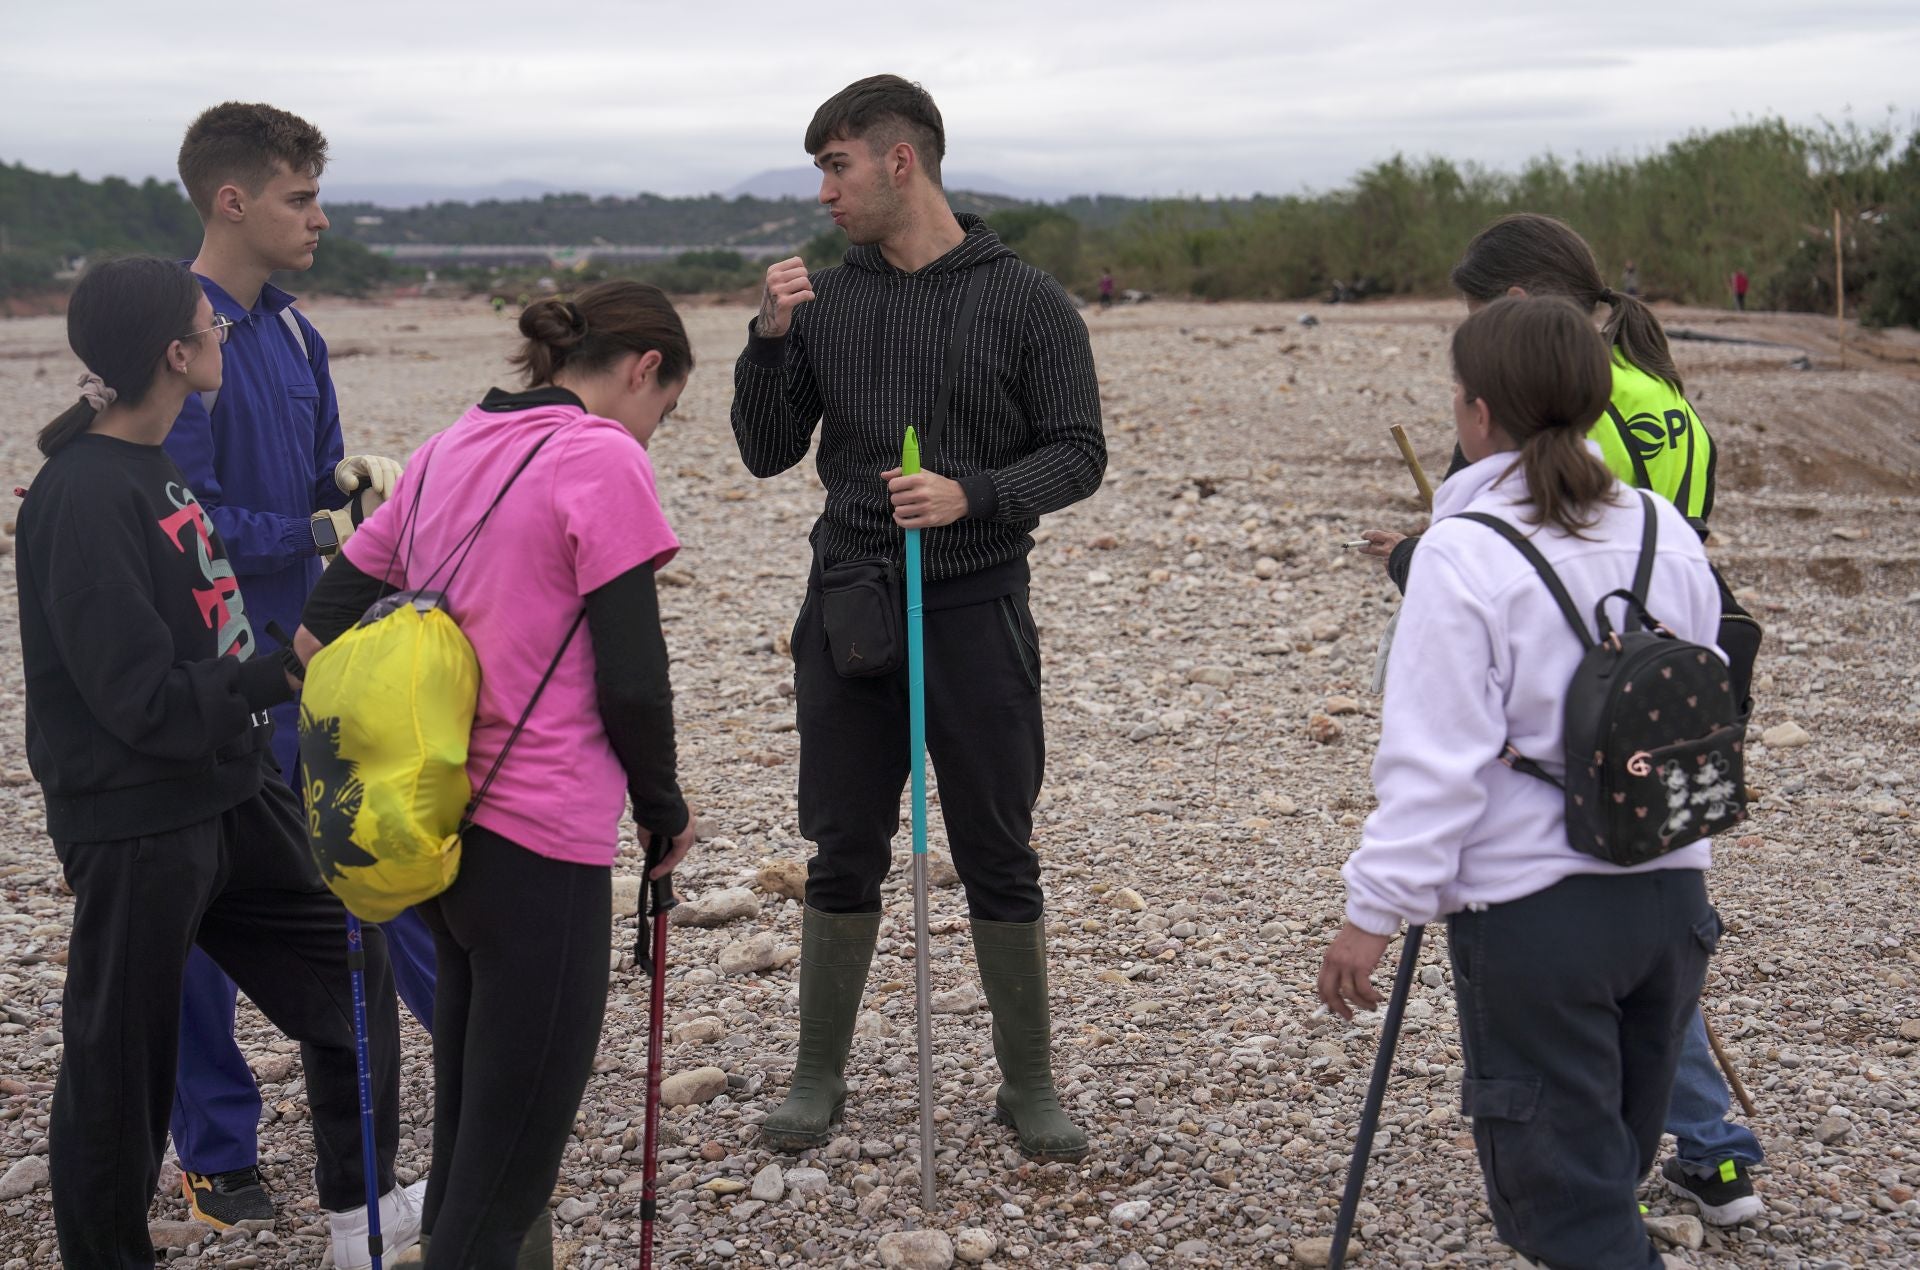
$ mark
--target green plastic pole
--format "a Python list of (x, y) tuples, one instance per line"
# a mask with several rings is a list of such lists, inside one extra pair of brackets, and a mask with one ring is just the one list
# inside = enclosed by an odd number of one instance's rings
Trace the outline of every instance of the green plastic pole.
[[(921, 530), (905, 530), (905, 563), (907, 611), (907, 657), (910, 716), (909, 740), (914, 911), (916, 951), (916, 992), (919, 1062), (921, 1203), (923, 1215), (930, 1220), (934, 1209), (934, 1148), (927, 855), (927, 811), (925, 757), (925, 660), (924, 656)], [(901, 466), (903, 476), (922, 472), (916, 431), (909, 425), (904, 437)]]

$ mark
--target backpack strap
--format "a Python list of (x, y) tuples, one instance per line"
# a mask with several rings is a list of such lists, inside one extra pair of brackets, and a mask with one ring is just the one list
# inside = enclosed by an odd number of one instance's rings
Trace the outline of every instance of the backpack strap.
[[(313, 354), (305, 332), (300, 323), (293, 306), (290, 304), (279, 311), (280, 318), (291, 334), (311, 367)], [(199, 394), (203, 406), (210, 419), (219, 398), (220, 389), (216, 388)]]
[(472, 826), (474, 815), (492, 785), (514, 744), (520, 736), (545, 690), (586, 617), (586, 608), (582, 607), (542, 676), (535, 690), (498, 755), (490, 767), (479, 788), (473, 795), (465, 809), (457, 832), (463, 834)]
[(1655, 561), (1658, 536), (1657, 519), (1657, 510), (1650, 495), (1643, 490), (1639, 494), (1643, 504), (1644, 516), (1640, 551), (1631, 593), (1644, 612)]
[[(448, 555), (414, 590), (427, 590), (449, 564), (453, 566), (444, 585), (449, 587), (470, 554), (481, 531), (513, 485), (543, 447), (566, 425), (562, 423), (538, 440), (513, 470), (487, 508), (470, 528), (455, 542)], [(416, 489), (416, 512), (419, 493)]]
[(1507, 521), (1485, 513), (1467, 512), (1460, 514), (1460, 518), (1474, 521), (1495, 530), (1525, 557), (1543, 581), (1585, 649), (1592, 650), (1598, 642), (1589, 632), (1578, 610), (1557, 574), (1531, 541)]
[(934, 458), (948, 417), (952, 392), (962, 360), (965, 342), (977, 312), (984, 287), (986, 270), (984, 264), (972, 267), (955, 316), (949, 339), (943, 372), (935, 402), (922, 434), (923, 464), (938, 472)]

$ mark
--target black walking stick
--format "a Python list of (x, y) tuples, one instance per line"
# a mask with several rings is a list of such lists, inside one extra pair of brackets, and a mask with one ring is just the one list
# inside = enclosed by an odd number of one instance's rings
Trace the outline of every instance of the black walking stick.
[(1328, 1265), (1330, 1270), (1340, 1270), (1354, 1223), (1385, 1089), (1392, 1066), (1399, 1032), (1425, 926), (1413, 925), (1408, 928), (1403, 943), (1402, 955), (1389, 1001), (1351, 1162), (1331, 1244)]
[[(653, 1263), (653, 1238), (657, 1207), (656, 1191), (658, 1131), (665, 994), (664, 978), (668, 928), (667, 914), (676, 904), (670, 874), (645, 883), (648, 894), (643, 896), (639, 915), (635, 955), (639, 966), (651, 977), (643, 1149), (643, 1187), (641, 1195), (641, 1248), (638, 1270), (651, 1270)], [(652, 835), (646, 855), (646, 871), (649, 875), (671, 850), (669, 840), (665, 836)]]

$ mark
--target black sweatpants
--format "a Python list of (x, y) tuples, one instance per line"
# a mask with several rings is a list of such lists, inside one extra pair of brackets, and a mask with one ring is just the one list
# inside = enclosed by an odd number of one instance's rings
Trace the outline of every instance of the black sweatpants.
[[(344, 910), (322, 883), (306, 845), (304, 817), (290, 789), (270, 776), (258, 794), (214, 819), (164, 833), (124, 841), (54, 844), (76, 902), (63, 1004), (63, 1059), (52, 1107), (50, 1138), (54, 1216), (62, 1259), (68, 1270), (118, 1270), (155, 1264), (146, 1226), (174, 1096), (182, 981), (189, 949), (197, 943), (284, 1034), (300, 1043), (313, 1125), (318, 1195), (323, 1209), (346, 1210), (365, 1204), (352, 1005)], [(390, 1189), (397, 1138), (399, 1020), (383, 936), (366, 928), (366, 979), (380, 1194)]]
[(1462, 1109), (1470, 1117), (1496, 1229), (1507, 1245), (1555, 1270), (1615, 1270), (1662, 1265), (1640, 1218), (1635, 1191), (1651, 1167), (1665, 1120), (1686, 1024), (1692, 1019), (1720, 928), (1698, 869), (1667, 869), (1638, 874), (1578, 875), (1522, 899), (1447, 918), (1465, 1060)]
[(510, 1270), (530, 1224), (546, 1209), (598, 1045), (606, 1001), (611, 937), (611, 869), (550, 859), (476, 825), (464, 835), (459, 873), (452, 887), (417, 908), (435, 936), (439, 975), (435, 1011), (435, 1097), (433, 1159), (423, 1213), (423, 1230), (432, 1235), (426, 1266), (462, 1270)]
[[(924, 614), (926, 737), (954, 864), (966, 891), (971, 917), (1003, 922), (1032, 922), (1043, 916), (1038, 857), (1031, 844), (1032, 812), (1042, 783), (1045, 756), (1038, 635), (1022, 584), (1010, 593), (955, 607), (934, 609), (932, 597)], [(901, 825), (901, 794), (909, 776), (909, 712), (907, 670), (883, 677), (845, 678), (837, 672), (828, 648), (820, 591), (810, 586), (792, 635), (800, 755), (799, 831), (817, 847), (809, 868), (805, 902), (819, 911), (838, 914), (879, 912), (881, 888), (891, 866), (891, 841)]]

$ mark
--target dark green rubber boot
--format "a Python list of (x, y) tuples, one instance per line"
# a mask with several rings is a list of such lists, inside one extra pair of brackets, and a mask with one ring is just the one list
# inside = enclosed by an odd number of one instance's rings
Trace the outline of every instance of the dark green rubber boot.
[(1043, 919), (1029, 923), (1006, 923), (973, 919), (971, 925), (979, 971), (993, 1018), (992, 1041), (1003, 1079), (996, 1097), (996, 1116), (1016, 1130), (1021, 1152), (1039, 1161), (1079, 1161), (1089, 1152), (1086, 1133), (1071, 1122), (1061, 1106), (1053, 1082), (1050, 1058), (1050, 1017)]
[(515, 1270), (554, 1270), (554, 1224), (551, 1210), (543, 1210), (529, 1228), (524, 1238), (515, 1263)]
[(799, 1000), (801, 1027), (796, 1065), (788, 1097), (766, 1117), (761, 1127), (762, 1142), (777, 1151), (800, 1151), (825, 1144), (841, 1119), (846, 1090), (843, 1074), (881, 920), (881, 914), (827, 914), (809, 907), (804, 911)]

